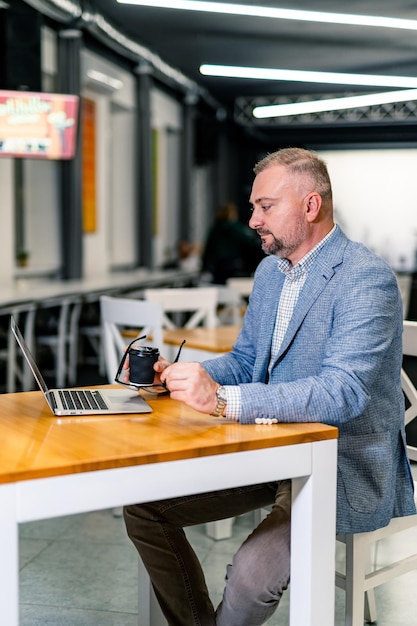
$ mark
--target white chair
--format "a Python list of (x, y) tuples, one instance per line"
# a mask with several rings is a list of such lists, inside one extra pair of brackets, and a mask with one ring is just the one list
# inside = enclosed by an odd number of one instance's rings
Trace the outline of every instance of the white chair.
[(34, 302), (28, 302), (0, 309), (0, 317), (5, 319), (0, 332), (2, 342), (4, 347), (0, 348), (0, 361), (6, 362), (6, 389), (7, 393), (12, 393), (16, 391), (17, 387), (16, 383), (19, 383), (22, 391), (30, 391), (33, 387), (33, 377), (31, 371), (24, 358), (22, 358), (18, 349), (15, 339), (10, 330), (10, 316), (12, 315), (19, 326), (21, 326), (21, 331), (30, 350), (33, 351), (34, 339), (34, 325), (36, 308)]
[(179, 327), (190, 328), (194, 328), (198, 326), (215, 327), (218, 323), (216, 312), (217, 308), (218, 292), (216, 287), (191, 287), (187, 288), (176, 288), (144, 289), (144, 300), (161, 303), (163, 308), (163, 327), (167, 329), (174, 329)]
[[(218, 297), (218, 287), (200, 287), (148, 289), (144, 290), (144, 296), (145, 300), (162, 303), (163, 311), (163, 328), (170, 330), (181, 328), (192, 329), (200, 326), (208, 328), (212, 328), (218, 325), (217, 311)], [(200, 351), (189, 348), (186, 343), (182, 353), (183, 360), (194, 361), (204, 360), (208, 356), (202, 356)], [(176, 351), (172, 345), (164, 344), (164, 356), (172, 362)]]
[[(377, 555), (377, 542), (390, 538), (401, 532), (417, 527), (417, 515), (413, 515), (394, 519), (385, 527), (371, 532), (337, 536), (337, 541), (345, 543), (346, 549), (346, 559), (345, 574), (336, 570), (336, 586), (345, 590), (345, 626), (363, 626), (363, 621), (373, 622), (377, 621), (377, 614), (374, 593), (375, 588), (405, 573), (417, 568), (417, 548), (414, 542), (410, 542), (410, 554), (393, 562), (378, 565), (376, 555), (372, 568), (369, 567), (370, 561), (370, 551), (373, 546)], [(415, 500), (417, 506), (417, 483), (415, 483)]]
[(232, 278), (228, 278), (226, 282), (227, 286), (233, 289), (243, 298), (247, 299), (250, 295), (252, 291), (253, 287), (254, 279), (253, 277), (236, 277)]
[[(123, 333), (132, 328), (139, 335), (147, 335), (148, 339), (143, 342), (144, 345), (152, 345), (159, 348), (163, 345), (162, 324), (163, 311), (161, 303), (125, 298), (118, 298), (107, 296), (100, 296), (100, 308), (102, 331), (103, 355), (106, 372), (109, 383), (114, 383), (120, 362), (124, 354), (126, 346), (130, 342)], [(113, 516), (119, 518), (122, 514), (122, 507), (112, 509)]]
[[(102, 329), (100, 321), (100, 293), (92, 293), (84, 296), (83, 301), (83, 306), (81, 312), (79, 323), (79, 333), (81, 352), (79, 360), (86, 364), (90, 363), (98, 366), (100, 375), (105, 375), (105, 370), (102, 334)], [(91, 354), (87, 354), (85, 348), (90, 348)]]
[(252, 277), (235, 277), (227, 279), (226, 285), (237, 293), (240, 300), (240, 307), (241, 315), (243, 315), (246, 309), (248, 302), (248, 300), (253, 288), (254, 278)]
[(407, 317), (408, 311), (411, 292), (412, 282), (412, 274), (408, 273), (395, 273), (396, 277), (402, 300), (403, 308), (403, 316), (405, 320)]
[(40, 306), (41, 311), (44, 309), (49, 309), (47, 317), (43, 326), (36, 334), (36, 343), (40, 346), (46, 346), (51, 350), (55, 358), (55, 368), (54, 372), (57, 388), (63, 387), (67, 382), (71, 385), (76, 384), (78, 353), (78, 323), (81, 310), (81, 298), (77, 296), (68, 296), (45, 301)]
[(241, 326), (243, 319), (243, 314), (244, 309), (242, 306), (241, 298), (238, 292), (234, 289), (225, 285), (215, 285), (217, 292), (217, 315), (219, 326), (228, 325)]
[(100, 300), (101, 320), (103, 335), (104, 359), (107, 377), (110, 383), (114, 382), (117, 371), (127, 345), (130, 342), (123, 333), (127, 329), (134, 329), (138, 334), (150, 336), (149, 340), (143, 341), (144, 345), (151, 345), (159, 348), (163, 345), (162, 322), (163, 311), (160, 303), (124, 298), (118, 298), (107, 296), (101, 296)]
[[(407, 400), (407, 405), (405, 415), (405, 425), (410, 424), (413, 420), (417, 419), (417, 391), (408, 374), (405, 372), (403, 366), (402, 377), (402, 387)], [(410, 357), (417, 357), (417, 321), (404, 320), (403, 325), (403, 354), (405, 358)], [(407, 449), (409, 457), (412, 461), (417, 461), (417, 447), (408, 444)]]

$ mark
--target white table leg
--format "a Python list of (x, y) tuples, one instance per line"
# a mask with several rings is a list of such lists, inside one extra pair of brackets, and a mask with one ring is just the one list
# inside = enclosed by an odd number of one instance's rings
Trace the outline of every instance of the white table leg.
[(312, 476), (293, 480), (293, 486), (291, 564), (290, 620), (290, 626), (334, 626), (335, 581), (335, 515), (337, 439), (313, 443)]
[(2, 484), (0, 488), (1, 514), (0, 515), (0, 599), (2, 624), (9, 626), (18, 626), (19, 622), (19, 600), (18, 595), (19, 591), (18, 572), (18, 526), (16, 516), (16, 486), (13, 484)]

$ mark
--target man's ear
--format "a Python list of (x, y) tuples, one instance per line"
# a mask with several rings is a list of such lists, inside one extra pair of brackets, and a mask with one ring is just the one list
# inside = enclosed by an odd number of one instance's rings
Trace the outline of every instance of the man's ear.
[(319, 214), (322, 203), (322, 199), (319, 193), (313, 192), (307, 196), (306, 201), (306, 215), (308, 222), (312, 222), (316, 220)]

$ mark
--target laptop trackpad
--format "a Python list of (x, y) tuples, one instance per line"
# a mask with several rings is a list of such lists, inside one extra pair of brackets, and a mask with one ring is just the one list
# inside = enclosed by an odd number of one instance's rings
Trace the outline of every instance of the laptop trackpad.
[(110, 411), (122, 412), (143, 413), (152, 412), (152, 410), (148, 403), (135, 391), (133, 391), (122, 389), (111, 389), (109, 390), (102, 390), (101, 392), (109, 407)]

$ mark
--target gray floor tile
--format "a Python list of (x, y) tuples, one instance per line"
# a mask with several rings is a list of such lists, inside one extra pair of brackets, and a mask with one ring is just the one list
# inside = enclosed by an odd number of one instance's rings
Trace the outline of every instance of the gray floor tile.
[(21, 626), (137, 626), (137, 616), (132, 614), (97, 611), (91, 611), (50, 607), (27, 606), (23, 605), (20, 611), (20, 622)]
[(57, 607), (90, 609), (94, 610), (135, 613), (137, 609), (137, 558), (135, 552), (128, 545), (107, 544), (80, 542), (56, 541), (41, 552), (39, 556), (23, 568), (20, 574), (20, 597), (23, 604), (51, 605)]
[(75, 516), (73, 521), (59, 537), (60, 541), (76, 541), (98, 543), (105, 543), (131, 545), (126, 533), (124, 521), (122, 517), (114, 517), (111, 510), (103, 510)]
[(76, 522), (78, 518), (83, 518), (83, 515), (75, 515), (71, 516), (68, 516), (43, 520), (35, 522), (24, 523), (19, 526), (19, 535), (21, 538), (40, 539), (54, 540), (59, 538), (64, 533)]
[(22, 569), (42, 552), (50, 543), (48, 540), (32, 539), (20, 539), (19, 544), (19, 568)]

